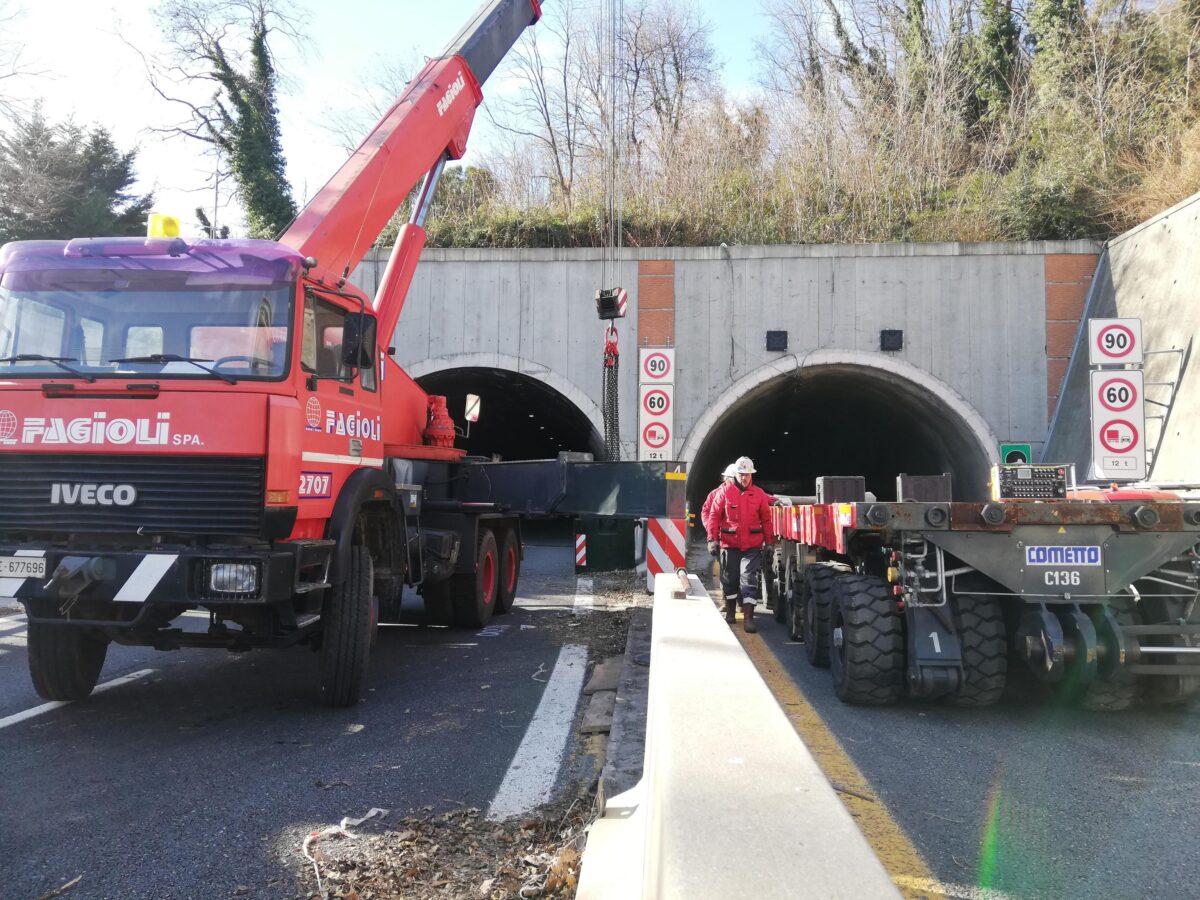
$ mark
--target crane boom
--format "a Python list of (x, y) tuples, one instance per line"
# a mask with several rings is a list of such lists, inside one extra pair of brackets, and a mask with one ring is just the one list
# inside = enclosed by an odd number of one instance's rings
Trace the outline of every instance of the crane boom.
[(356, 267), (395, 211), (400, 208), (419, 179), (446, 160), (462, 157), (476, 108), (483, 99), (481, 87), (523, 32), (540, 18), (540, 0), (487, 0), (439, 57), (430, 60), (329, 182), (317, 193), (279, 240), (307, 257), (316, 257), (328, 273), (343, 274)]

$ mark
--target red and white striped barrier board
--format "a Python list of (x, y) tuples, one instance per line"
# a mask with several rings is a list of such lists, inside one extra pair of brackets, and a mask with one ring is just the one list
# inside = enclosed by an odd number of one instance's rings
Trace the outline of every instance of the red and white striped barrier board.
[(686, 554), (686, 519), (654, 518), (647, 521), (647, 551), (646, 556), (648, 589), (653, 591), (655, 576), (660, 573), (672, 573), (685, 566)]
[(585, 568), (587, 564), (586, 547), (586, 534), (577, 534), (575, 545), (575, 562), (576, 568)]
[(627, 291), (623, 288), (618, 288), (617, 294), (618, 302), (618, 316), (624, 318), (627, 312), (628, 296)]

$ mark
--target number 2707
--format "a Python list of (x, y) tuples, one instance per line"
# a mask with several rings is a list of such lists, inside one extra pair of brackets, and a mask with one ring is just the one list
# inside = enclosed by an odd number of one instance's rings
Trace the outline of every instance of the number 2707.
[(302, 498), (329, 498), (331, 493), (332, 474), (326, 473), (302, 472), (300, 476), (299, 493)]

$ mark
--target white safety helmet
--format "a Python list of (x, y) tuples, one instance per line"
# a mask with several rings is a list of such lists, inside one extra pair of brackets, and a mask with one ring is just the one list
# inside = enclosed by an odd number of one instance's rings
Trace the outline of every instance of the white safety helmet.
[(747, 456), (743, 456), (738, 458), (734, 465), (737, 474), (754, 474), (756, 470), (751, 459)]
[(738, 474), (737, 465), (731, 462), (725, 469), (722, 474), (722, 478), (736, 478)]

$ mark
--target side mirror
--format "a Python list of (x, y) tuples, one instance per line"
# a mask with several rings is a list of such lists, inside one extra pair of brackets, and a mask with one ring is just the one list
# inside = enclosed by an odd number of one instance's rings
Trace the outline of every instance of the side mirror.
[(377, 322), (375, 318), (359, 314), (347, 316), (344, 323), (342, 346), (342, 364), (347, 367), (368, 370), (375, 366)]
[(473, 423), (479, 421), (480, 413), (481, 400), (479, 396), (474, 394), (466, 394), (464, 417), (466, 421)]

